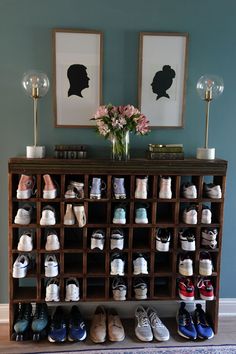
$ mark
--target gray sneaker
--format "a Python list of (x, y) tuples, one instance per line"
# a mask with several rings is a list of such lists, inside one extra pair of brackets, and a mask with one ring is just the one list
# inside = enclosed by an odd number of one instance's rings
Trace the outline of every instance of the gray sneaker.
[(134, 289), (135, 299), (139, 300), (143, 300), (147, 299), (147, 284), (140, 278), (135, 278), (134, 285)]
[(126, 300), (127, 286), (126, 286), (122, 277), (121, 277), (118, 276), (113, 279), (112, 285), (113, 299), (116, 301), (122, 301)]
[(165, 341), (169, 340), (169, 332), (165, 325), (162, 322), (158, 316), (157, 313), (156, 309), (150, 306), (151, 307), (148, 307), (146, 311), (148, 315), (150, 323), (152, 328), (153, 334), (155, 339), (159, 341)]
[(139, 306), (136, 308), (135, 315), (135, 334), (138, 339), (145, 342), (148, 342), (153, 340), (153, 335), (149, 319), (147, 313), (143, 307), (144, 306)]

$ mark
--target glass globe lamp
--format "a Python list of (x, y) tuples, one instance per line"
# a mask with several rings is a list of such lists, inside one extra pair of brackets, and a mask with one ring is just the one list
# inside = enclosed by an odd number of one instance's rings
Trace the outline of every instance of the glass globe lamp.
[(223, 79), (215, 75), (210, 75), (206, 74), (206, 75), (200, 77), (197, 83), (196, 88), (200, 98), (206, 102), (206, 106), (205, 129), (205, 141), (204, 148), (197, 148), (197, 159), (215, 159), (215, 148), (208, 148), (209, 122), (210, 102), (220, 96), (223, 93), (224, 87)]
[(49, 89), (50, 84), (48, 78), (46, 74), (35, 70), (32, 70), (27, 72), (23, 75), (22, 84), (24, 91), (27, 95), (33, 99), (33, 106), (34, 128), (34, 146), (26, 146), (26, 157), (31, 158), (41, 158), (45, 157), (45, 146), (38, 146), (38, 99), (46, 95)]

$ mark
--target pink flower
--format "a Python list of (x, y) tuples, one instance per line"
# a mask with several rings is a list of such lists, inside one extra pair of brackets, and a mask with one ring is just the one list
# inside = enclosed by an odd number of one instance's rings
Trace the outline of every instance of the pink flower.
[(129, 118), (130, 118), (134, 115), (140, 114), (139, 110), (132, 105), (126, 105), (128, 106), (124, 106), (123, 109), (123, 114)]
[(149, 122), (145, 115), (141, 114), (139, 118), (137, 123), (136, 130), (137, 133), (142, 135), (146, 134), (150, 131), (149, 126)]
[(107, 106), (100, 106), (96, 112), (94, 116), (95, 119), (102, 118), (100, 117), (104, 116), (108, 115), (108, 111), (106, 107)]

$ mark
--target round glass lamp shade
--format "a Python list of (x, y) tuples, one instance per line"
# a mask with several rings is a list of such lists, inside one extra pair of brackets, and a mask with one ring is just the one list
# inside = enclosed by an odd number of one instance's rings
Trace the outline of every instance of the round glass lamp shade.
[(198, 93), (201, 99), (209, 101), (216, 98), (222, 94), (224, 89), (224, 86), (223, 79), (215, 75), (210, 75), (206, 74), (206, 75), (201, 76), (198, 81), (196, 87)]
[(35, 70), (32, 70), (25, 73), (24, 74), (22, 80), (22, 85), (27, 95), (34, 98), (39, 98), (44, 96), (47, 94), (50, 85), (49, 80), (46, 74)]

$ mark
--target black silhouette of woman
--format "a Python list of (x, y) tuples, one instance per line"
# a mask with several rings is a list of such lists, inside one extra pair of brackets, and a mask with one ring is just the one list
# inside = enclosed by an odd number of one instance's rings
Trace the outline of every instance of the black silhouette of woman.
[(87, 67), (81, 64), (73, 64), (71, 65), (70, 65), (67, 71), (67, 75), (70, 85), (70, 87), (68, 91), (68, 97), (72, 95), (76, 95), (80, 97), (83, 97), (81, 91), (89, 87), (89, 80), (90, 80), (87, 74)]
[(166, 91), (170, 88), (173, 82), (173, 78), (175, 78), (175, 72), (171, 67), (170, 65), (164, 65), (162, 69), (156, 73), (151, 84), (153, 93), (157, 94), (156, 100), (160, 99), (162, 97), (170, 98), (170, 97)]

